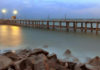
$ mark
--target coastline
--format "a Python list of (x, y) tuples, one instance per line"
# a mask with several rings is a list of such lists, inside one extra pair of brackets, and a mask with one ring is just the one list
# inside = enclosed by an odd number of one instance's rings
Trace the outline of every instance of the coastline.
[(99, 70), (100, 68), (100, 57), (96, 56), (95, 58), (89, 59), (88, 60), (86, 63), (81, 63), (78, 59), (78, 58), (71, 55), (71, 51), (70, 50), (66, 50), (65, 54), (66, 58), (67, 59), (62, 59), (62, 60), (58, 58), (57, 58), (56, 54), (48, 54), (50, 53), (42, 49), (38, 48), (39, 49), (32, 49), (34, 50), (27, 49), (16, 51), (8, 51), (4, 53), (3, 52), (0, 56), (0, 70)]

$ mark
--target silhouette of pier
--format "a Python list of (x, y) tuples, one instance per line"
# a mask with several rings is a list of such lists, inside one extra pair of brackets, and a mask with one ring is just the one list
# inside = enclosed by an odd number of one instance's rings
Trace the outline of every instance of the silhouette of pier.
[(100, 32), (100, 25), (99, 27), (100, 23), (100, 20), (98, 19), (73, 19), (59, 20), (27, 20), (13, 19), (15, 20), (8, 19), (10, 20), (6, 19), (4, 20), (0, 20), (0, 23), (3, 24), (17, 25), (22, 26), (30, 26), (36, 28), (42, 28), (51, 29), (55, 29), (59, 28), (60, 30), (64, 29), (69, 32), (71, 28), (72, 30), (73, 28), (74, 33), (75, 32), (78, 30), (80, 30), (82, 32), (87, 32), (89, 29), (91, 33), (92, 32), (95, 31), (97, 35), (99, 30)]

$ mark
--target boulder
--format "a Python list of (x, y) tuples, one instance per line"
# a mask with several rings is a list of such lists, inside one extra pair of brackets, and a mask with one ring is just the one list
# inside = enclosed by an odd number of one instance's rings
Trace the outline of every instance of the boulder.
[(79, 59), (72, 55), (71, 51), (68, 49), (67, 49), (64, 54), (65, 57), (64, 60), (70, 62), (79, 63)]
[(47, 56), (49, 53), (46, 51), (42, 49), (36, 49), (32, 50), (30, 55), (28, 56), (34, 55), (43, 54)]
[(87, 68), (91, 70), (100, 70), (100, 57), (96, 56), (96, 57), (90, 60), (86, 65)]
[(0, 70), (6, 69), (8, 67), (13, 64), (13, 61), (9, 58), (6, 56), (0, 56)]
[(2, 55), (4, 55), (8, 57), (14, 61), (16, 61), (20, 59), (20, 58), (16, 53), (12, 52), (7, 52)]
[(21, 59), (26, 58), (31, 54), (31, 50), (24, 49), (24, 50), (17, 51), (17, 54)]

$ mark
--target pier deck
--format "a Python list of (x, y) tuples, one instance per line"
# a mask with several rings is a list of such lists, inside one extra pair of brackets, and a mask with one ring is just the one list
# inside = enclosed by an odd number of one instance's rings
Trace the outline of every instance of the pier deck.
[(25, 20), (17, 19), (13, 20), (9, 19), (10, 20), (6, 19), (4, 20), (0, 20), (0, 23), (3, 23), (13, 25), (28, 26), (30, 26), (36, 28), (44, 28), (51, 29), (55, 29), (60, 28), (58, 29), (63, 29), (63, 28), (67, 30), (65, 31), (70, 31), (68, 30), (73, 29), (74, 33), (75, 31), (76, 33), (77, 29), (80, 29), (81, 32), (87, 32), (87, 30), (90, 30), (91, 32), (96, 31), (96, 33), (97, 35), (99, 30), (100, 32), (100, 19), (73, 19), (59, 20)]

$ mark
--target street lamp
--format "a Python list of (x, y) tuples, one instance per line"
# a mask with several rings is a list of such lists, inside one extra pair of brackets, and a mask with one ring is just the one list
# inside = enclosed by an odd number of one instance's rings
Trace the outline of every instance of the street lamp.
[(15, 15), (15, 17), (18, 13), (18, 11), (17, 10), (13, 10), (13, 15)]
[(12, 19), (16, 19), (16, 14), (17, 16), (18, 12), (17, 10), (13, 10), (13, 14)]
[(5, 16), (5, 15), (7, 12), (7, 10), (6, 9), (2, 9), (1, 12), (3, 15), (3, 20)]

